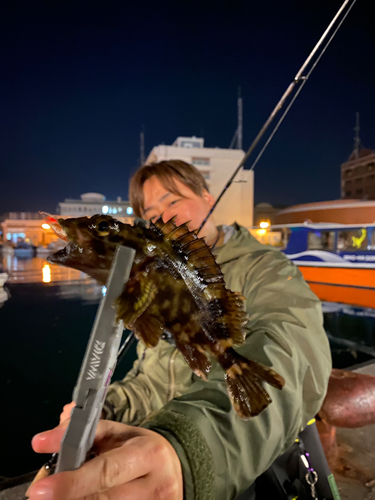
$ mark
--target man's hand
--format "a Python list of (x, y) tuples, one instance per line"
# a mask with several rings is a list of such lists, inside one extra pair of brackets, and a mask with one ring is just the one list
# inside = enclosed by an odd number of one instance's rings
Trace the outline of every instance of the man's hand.
[[(63, 472), (41, 480), (34, 484), (27, 493), (30, 500), (146, 500), (183, 500), (183, 482), (180, 461), (174, 449), (166, 439), (156, 432), (111, 421), (99, 421), (93, 450), (97, 456), (75, 471)], [(61, 425), (56, 428), (34, 436), (32, 443), (34, 451), (41, 453), (51, 453), (59, 451), (61, 441), (69, 421), (65, 420)]]

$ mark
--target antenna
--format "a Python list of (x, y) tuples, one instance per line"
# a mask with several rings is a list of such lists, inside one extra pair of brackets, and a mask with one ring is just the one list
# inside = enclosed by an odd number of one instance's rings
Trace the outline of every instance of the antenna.
[(360, 130), (359, 119), (359, 112), (356, 112), (356, 125), (354, 128), (355, 133), (354, 140), (354, 154), (355, 158), (359, 158), (359, 152), (361, 144), (360, 138), (359, 135)]
[(142, 129), (140, 133), (140, 162), (141, 166), (143, 166), (145, 162), (145, 158), (144, 143), (144, 126), (142, 126)]
[(239, 87), (238, 92), (238, 98), (237, 102), (238, 106), (238, 118), (237, 139), (237, 149), (243, 150), (242, 149), (243, 128), (243, 112), (241, 92), (241, 87)]

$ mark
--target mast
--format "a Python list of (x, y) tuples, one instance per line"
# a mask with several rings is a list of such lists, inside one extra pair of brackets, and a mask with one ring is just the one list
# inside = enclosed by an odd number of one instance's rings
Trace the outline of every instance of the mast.
[(145, 158), (144, 143), (144, 128), (142, 125), (142, 129), (140, 133), (140, 165), (143, 166), (145, 162)]
[(241, 91), (241, 87), (239, 87), (238, 92), (238, 98), (237, 102), (238, 106), (238, 118), (237, 139), (237, 149), (242, 149), (243, 128), (243, 113), (242, 102)]
[(355, 133), (354, 140), (354, 155), (356, 159), (359, 158), (359, 152), (361, 143), (359, 134), (360, 130), (359, 119), (359, 112), (356, 112), (356, 125), (354, 128)]

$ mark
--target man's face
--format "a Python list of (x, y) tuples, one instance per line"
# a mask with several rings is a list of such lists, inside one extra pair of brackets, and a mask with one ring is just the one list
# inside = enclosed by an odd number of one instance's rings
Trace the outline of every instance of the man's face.
[[(214, 199), (211, 194), (204, 190), (201, 196), (197, 195), (193, 191), (178, 180), (174, 179), (176, 187), (182, 195), (177, 195), (167, 190), (156, 176), (152, 176), (143, 184), (144, 202), (144, 207), (143, 218), (155, 221), (158, 216), (162, 214), (164, 222), (168, 221), (172, 216), (177, 215), (175, 223), (179, 225), (190, 220), (189, 230), (193, 230), (199, 228), (201, 223), (207, 215), (214, 203)], [(213, 224), (206, 223), (199, 236), (211, 236), (217, 230)]]

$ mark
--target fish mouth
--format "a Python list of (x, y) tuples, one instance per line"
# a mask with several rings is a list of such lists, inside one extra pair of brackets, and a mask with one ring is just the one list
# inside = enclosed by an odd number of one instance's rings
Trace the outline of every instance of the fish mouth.
[[(101, 256), (101, 249), (98, 249), (98, 242), (96, 242), (96, 251), (92, 246), (92, 242), (88, 235), (77, 226), (76, 219), (56, 219), (48, 214), (43, 214), (47, 223), (48, 223), (58, 238), (66, 242), (66, 246), (50, 254), (46, 259), (47, 263), (61, 265), (73, 268), (83, 272), (94, 279), (100, 284), (106, 284), (110, 267), (108, 259), (105, 258), (105, 254)], [(81, 220), (87, 221), (86, 217)]]
[(68, 243), (65, 247), (51, 254), (46, 258), (47, 262), (54, 264), (66, 265), (70, 265), (70, 260), (73, 256), (73, 253), (76, 253), (77, 250), (83, 253), (83, 249), (77, 245), (72, 243)]
[(40, 212), (45, 218), (46, 223), (51, 227), (57, 237), (67, 243), (65, 247), (51, 254), (46, 258), (47, 262), (54, 264), (71, 265), (70, 260), (75, 260), (76, 256), (81, 254), (84, 252), (84, 248), (78, 245), (73, 239), (69, 237), (68, 230), (68, 224), (65, 223), (64, 219), (58, 219), (58, 220), (51, 215), (44, 212)]

